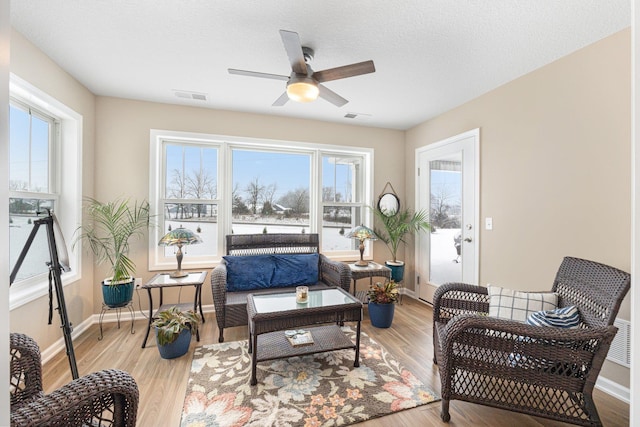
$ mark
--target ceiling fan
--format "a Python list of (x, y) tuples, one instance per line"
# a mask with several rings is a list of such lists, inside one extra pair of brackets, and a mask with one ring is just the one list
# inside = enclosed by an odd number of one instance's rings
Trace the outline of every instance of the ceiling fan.
[(276, 106), (283, 106), (289, 99), (299, 102), (310, 102), (316, 100), (318, 96), (339, 107), (344, 105), (349, 101), (329, 89), (321, 83), (375, 72), (374, 64), (371, 60), (319, 71), (313, 71), (310, 65), (314, 53), (312, 49), (302, 45), (298, 34), (292, 31), (280, 30), (281, 37), (291, 65), (292, 71), (289, 76), (242, 70), (228, 68), (228, 72), (231, 74), (287, 81), (286, 91), (271, 105)]

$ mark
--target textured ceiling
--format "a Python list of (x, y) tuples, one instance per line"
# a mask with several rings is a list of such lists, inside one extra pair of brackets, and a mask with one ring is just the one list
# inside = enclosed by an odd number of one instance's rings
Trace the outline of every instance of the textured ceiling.
[[(385, 1), (359, 0), (247, 0), (12, 0), (11, 5), (12, 26), (94, 93), (98, 95), (339, 122), (404, 130), (455, 107), (520, 76), (631, 25), (629, 0), (407, 0)], [(340, 109), (321, 99), (307, 105), (290, 101), (283, 107), (270, 106), (285, 91), (285, 82), (227, 74), (227, 67), (288, 75), (290, 67), (278, 30), (283, 29), (298, 32), (303, 44), (315, 49), (314, 71), (372, 59), (377, 72), (324, 84), (350, 101)], [(206, 94), (206, 102), (176, 97), (175, 90)], [(346, 113), (359, 113), (355, 119), (344, 118)]]

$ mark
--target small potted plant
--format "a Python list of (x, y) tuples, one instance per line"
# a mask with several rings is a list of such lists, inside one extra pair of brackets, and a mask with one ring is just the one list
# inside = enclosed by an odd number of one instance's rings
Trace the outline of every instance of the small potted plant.
[(395, 304), (398, 300), (399, 296), (399, 291), (397, 283), (393, 279), (385, 283), (378, 282), (371, 286), (367, 293), (369, 301), (368, 304), (368, 311), (372, 325), (379, 328), (387, 328), (391, 326), (395, 310)]
[(198, 328), (201, 321), (200, 315), (193, 310), (183, 311), (177, 306), (173, 306), (169, 308), (158, 312), (152, 324), (155, 330), (156, 341), (161, 357), (165, 359), (171, 359), (179, 357), (187, 353), (193, 333), (197, 333)]
[(407, 237), (421, 231), (430, 231), (430, 226), (428, 219), (428, 214), (424, 211), (412, 212), (408, 209), (403, 210), (391, 215), (385, 214), (380, 209), (372, 209), (382, 225), (381, 229), (375, 228), (374, 231), (380, 240), (384, 242), (391, 253), (392, 259), (385, 262), (385, 265), (392, 270), (392, 279), (396, 282), (402, 282), (404, 274), (404, 261), (397, 260), (397, 252), (401, 243), (406, 243)]
[(110, 277), (105, 278), (102, 282), (103, 299), (105, 304), (110, 307), (119, 307), (127, 305), (132, 299), (134, 284), (135, 263), (129, 258), (130, 242), (135, 238), (142, 238), (150, 225), (150, 210), (148, 201), (130, 203), (128, 199), (120, 198), (110, 202), (104, 203), (92, 198), (85, 198), (85, 204), (86, 222), (76, 230), (76, 237), (74, 245), (81, 241), (85, 241), (96, 258), (98, 264), (108, 263), (110, 267)]

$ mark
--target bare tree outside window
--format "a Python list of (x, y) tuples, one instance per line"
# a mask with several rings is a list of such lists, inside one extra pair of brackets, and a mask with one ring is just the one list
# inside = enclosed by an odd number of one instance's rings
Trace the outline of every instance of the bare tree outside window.
[(433, 225), (439, 228), (460, 228), (460, 210), (461, 202), (459, 197), (453, 189), (446, 185), (440, 185), (432, 189), (430, 200), (430, 220)]
[(260, 184), (259, 177), (254, 177), (247, 185), (245, 191), (247, 194), (247, 200), (250, 206), (251, 211), (255, 214), (257, 214), (258, 204), (262, 196), (265, 189), (264, 185)]

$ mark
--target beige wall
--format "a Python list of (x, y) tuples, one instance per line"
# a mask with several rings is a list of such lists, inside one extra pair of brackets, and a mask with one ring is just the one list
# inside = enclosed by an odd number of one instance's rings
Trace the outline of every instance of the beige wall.
[[(58, 66), (17, 32), (13, 31), (11, 35), (11, 72), (58, 100), (81, 115), (83, 119), (83, 160), (82, 185), (84, 194), (91, 195), (93, 190), (93, 157), (95, 126), (95, 96), (76, 80)], [(55, 312), (52, 325), (47, 325), (48, 309), (48, 297), (45, 296), (11, 311), (10, 319), (12, 332), (22, 332), (34, 338), (42, 349), (46, 349), (62, 336), (59, 317)], [(74, 325), (78, 325), (94, 313), (96, 308), (93, 302), (94, 285), (93, 280), (93, 269), (90, 257), (86, 255), (83, 258), (82, 279), (65, 287), (65, 296), (69, 320)]]
[[(391, 181), (398, 192), (404, 195), (404, 159), (402, 154), (404, 146), (404, 132), (400, 131), (329, 123), (316, 121), (215, 110), (103, 97), (98, 97), (96, 104), (97, 125), (96, 142), (96, 165), (95, 169), (96, 197), (100, 200), (107, 200), (123, 194), (135, 198), (149, 198), (149, 129), (158, 129), (235, 136), (375, 148), (374, 161), (374, 198), (378, 195), (387, 181)], [(138, 268), (137, 275), (147, 280), (154, 274), (147, 271), (148, 261), (146, 242), (141, 242), (133, 248), (136, 254), (133, 258)], [(203, 292), (203, 304), (212, 304), (211, 288), (207, 284)], [(388, 254), (383, 246), (375, 246), (376, 258), (383, 261)], [(96, 306), (100, 304), (101, 296), (96, 294), (93, 301)], [(118, 163), (118, 173), (113, 174), (113, 162)], [(147, 301), (146, 295), (142, 295), (141, 302), (144, 307)], [(173, 297), (170, 290), (167, 298)]]
[[(406, 165), (414, 165), (415, 149), (474, 128), (480, 128), (480, 218), (493, 217), (493, 230), (480, 232), (480, 281), (525, 290), (548, 290), (563, 256), (575, 256), (600, 261), (630, 272), (631, 188), (631, 86), (630, 31), (626, 30), (609, 37), (522, 77), (408, 131), (406, 135)], [(629, 370), (608, 362), (602, 374), (626, 387), (629, 383)], [(406, 194), (413, 195), (415, 188), (412, 168), (406, 168)], [(629, 296), (620, 312), (622, 318), (629, 319)]]

